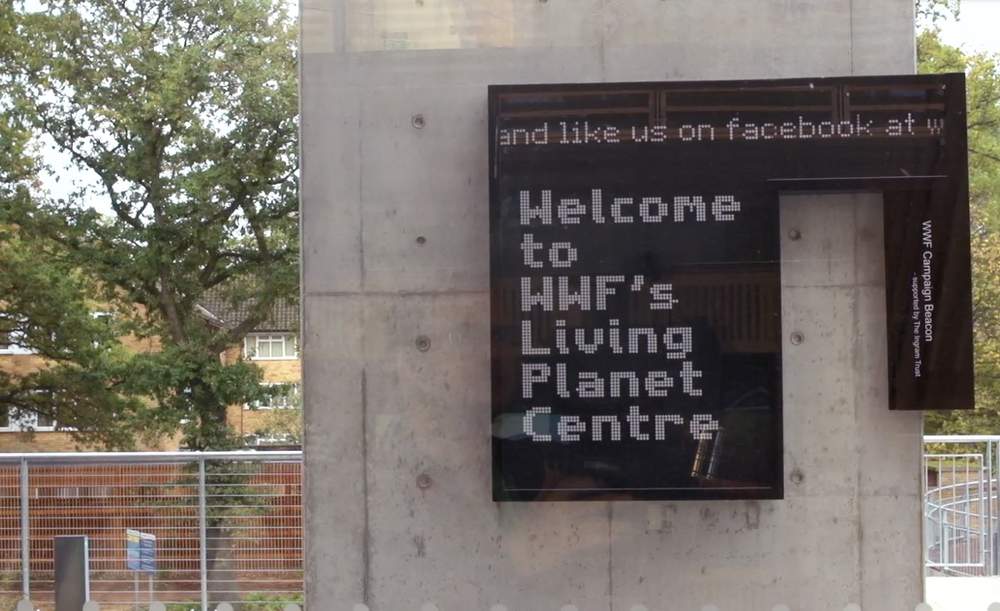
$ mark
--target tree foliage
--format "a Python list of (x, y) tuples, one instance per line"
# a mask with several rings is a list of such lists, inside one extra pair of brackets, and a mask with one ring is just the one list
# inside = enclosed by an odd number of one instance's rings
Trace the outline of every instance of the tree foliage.
[(304, 438), (303, 406), (301, 393), (296, 391), (289, 385), (282, 385), (281, 389), (272, 389), (276, 392), (284, 392), (290, 394), (292, 398), (289, 405), (280, 409), (267, 410), (259, 420), (255, 429), (249, 432), (253, 438), (270, 444), (291, 445), (301, 445)]
[(916, 0), (915, 7), (917, 19), (920, 21), (936, 24), (944, 19), (951, 18), (957, 18), (960, 13), (960, 0)]
[[(281, 2), (269, 0), (41, 0), (32, 11), (22, 4), (10, 9), (3, 61), (8, 66), (5, 99), (7, 116), (40, 143), (56, 147), (93, 180), (77, 187), (69, 197), (53, 199), (37, 180), (26, 185), (4, 176), (5, 188), (21, 195), (6, 198), (0, 223), (9, 228), (5, 246), (10, 256), (39, 257), (32, 272), (52, 279), (48, 284), (31, 275), (15, 280), (22, 294), (35, 282), (35, 301), (9, 300), (2, 305), (9, 319), (49, 325), (22, 337), (45, 357), (45, 337), (67, 340), (55, 333), (71, 319), (80, 322), (79, 351), (65, 351), (66, 366), (46, 369), (51, 385), (68, 389), (74, 372), (86, 372), (93, 391), (74, 393), (81, 433), (115, 446), (127, 445), (132, 430), (158, 434), (182, 430), (189, 448), (222, 448), (237, 443), (224, 418), (227, 405), (259, 397), (259, 370), (247, 363), (223, 364), (219, 355), (267, 317), (275, 301), (297, 295), (297, 84), (294, 22)], [(139, 339), (157, 338), (158, 351), (128, 351), (114, 338), (90, 339), (94, 308), (115, 311), (116, 333)], [(235, 326), (215, 325), (198, 303), (212, 290), (249, 313)], [(33, 390), (29, 379), (7, 383), (24, 397)], [(73, 405), (54, 403), (64, 422)], [(95, 202), (113, 212), (106, 216), (92, 209)]]
[(918, 39), (918, 57), (921, 72), (965, 72), (967, 76), (970, 182), (970, 201), (972, 220), (973, 302), (973, 321), (975, 336), (976, 395), (977, 408), (974, 412), (931, 413), (927, 419), (927, 432), (1000, 434), (1000, 58), (984, 54), (965, 55), (961, 50), (943, 43), (936, 32), (932, 30), (921, 33)]

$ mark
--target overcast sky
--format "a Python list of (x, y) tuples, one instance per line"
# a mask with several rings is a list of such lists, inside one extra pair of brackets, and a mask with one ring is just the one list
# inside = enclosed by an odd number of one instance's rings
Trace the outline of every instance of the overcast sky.
[(959, 21), (950, 20), (942, 24), (942, 37), (947, 43), (961, 47), (967, 52), (979, 52), (1000, 53), (1000, 0), (961, 0), (961, 9)]

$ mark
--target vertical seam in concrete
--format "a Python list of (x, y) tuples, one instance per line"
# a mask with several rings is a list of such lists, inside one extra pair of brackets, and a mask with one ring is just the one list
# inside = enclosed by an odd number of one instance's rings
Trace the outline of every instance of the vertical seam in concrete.
[[(337, 52), (344, 53), (347, 49), (347, 18), (346, 2), (334, 2), (333, 15), (334, 25), (332, 33), (334, 37), (334, 48)], [(302, 15), (301, 8), (300, 15)]]
[[(849, 24), (849, 42), (850, 74), (855, 74), (854, 44), (854, 0), (848, 0)], [(855, 248), (855, 253), (857, 252)]]
[(608, 599), (609, 611), (614, 611), (614, 595), (613, 572), (613, 551), (612, 547), (613, 541), (613, 502), (608, 502), (608, 591)]
[[(363, 200), (365, 172), (365, 164), (363, 160), (363, 138), (358, 137), (357, 154), (359, 166), (358, 201), (357, 200), (359, 225), (359, 262), (360, 284), (362, 294), (366, 288), (366, 274), (364, 220)], [(363, 121), (362, 117), (363, 113), (359, 104), (358, 129), (358, 133), (363, 134)]]
[(361, 429), (361, 437), (363, 468), (362, 480), (364, 511), (362, 550), (363, 572), (362, 592), (363, 604), (370, 605), (371, 591), (370, 585), (371, 579), (370, 569), (371, 545), (369, 504), (369, 464), (367, 440), (367, 378), (366, 371), (363, 367), (361, 381), (361, 404), (362, 410)]
[(606, 39), (608, 32), (608, 13), (607, 8), (608, 4), (608, 0), (602, 0), (600, 21), (601, 33), (599, 41), (600, 47), (600, 65), (601, 81), (607, 81), (606, 58)]
[[(362, 368), (361, 406), (362, 410), (361, 431), (363, 469), (363, 484), (364, 521), (362, 558), (363, 562), (363, 603), (369, 606), (371, 602), (371, 566), (372, 546), (370, 530), (369, 467), (367, 429), (368, 410), (367, 399), (367, 358), (365, 330), (367, 326), (367, 320), (362, 321), (362, 341), (365, 363)], [(357, 151), (359, 171), (358, 196), (357, 200), (359, 227), (359, 253), (360, 291), (363, 296), (366, 290), (366, 281), (364, 217), (363, 201), (365, 172), (366, 165), (363, 158), (363, 138), (358, 138)], [(358, 134), (363, 133), (363, 109), (358, 105)]]
[[(853, 282), (854, 280), (852, 316), (853, 337), (851, 374), (853, 378), (853, 398), (855, 417), (855, 428), (863, 421), (863, 413), (864, 407), (859, 400), (860, 369), (859, 364), (862, 342), (860, 338), (861, 332), (860, 291), (858, 287), (858, 273), (861, 251), (859, 240), (858, 214), (859, 206), (866, 204), (854, 193), (851, 210), (852, 220)], [(856, 470), (855, 483), (855, 497), (857, 525), (856, 577), (858, 602), (864, 608), (865, 601), (863, 576), (864, 546), (862, 483), (862, 465), (859, 459)], [(861, 457), (860, 436), (855, 436), (855, 454)], [(853, 25), (853, 0), (852, 1), (852, 23)], [(853, 72), (853, 52), (852, 54), (852, 74)]]

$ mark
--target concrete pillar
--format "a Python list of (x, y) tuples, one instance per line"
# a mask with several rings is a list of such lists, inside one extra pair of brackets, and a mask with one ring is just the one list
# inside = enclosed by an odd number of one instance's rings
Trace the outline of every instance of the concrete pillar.
[[(881, 208), (878, 194), (789, 195), (782, 199), (782, 235), (795, 227), (803, 238), (782, 244), (786, 499), (766, 502), (607, 502), (494, 504), (490, 494), (489, 315), (486, 84), (503, 83), (788, 77), (913, 72), (913, 0), (341, 0), (302, 0), (304, 378), (306, 411), (307, 591), (310, 608), (339, 611), (364, 602), (373, 611), (415, 611), (431, 601), (442, 611), (487, 610), (500, 602), (512, 611), (554, 611), (571, 602), (581, 611), (633, 608), (688, 610), (715, 603), (721, 611), (768, 611), (781, 602), (794, 610), (839, 611), (850, 602), (874, 611), (910, 609), (921, 599), (920, 474), (920, 415), (887, 411)], [(796, 346), (787, 341), (793, 329), (806, 338)]]

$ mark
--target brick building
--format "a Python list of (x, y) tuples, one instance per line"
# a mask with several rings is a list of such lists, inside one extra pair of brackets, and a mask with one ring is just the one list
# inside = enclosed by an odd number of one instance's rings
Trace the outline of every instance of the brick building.
[[(286, 437), (275, 429), (287, 428), (290, 421), (297, 422), (300, 414), (299, 385), (301, 378), (301, 363), (298, 352), (298, 335), (299, 313), (297, 304), (281, 302), (276, 305), (268, 319), (244, 337), (242, 343), (219, 355), (222, 362), (231, 363), (241, 359), (250, 360), (261, 368), (264, 385), (288, 385), (289, 391), (255, 405), (230, 405), (227, 413), (230, 424), (250, 446), (294, 446), (298, 441)], [(0, 416), (0, 452), (42, 452), (88, 450), (73, 438), (71, 433), (61, 428), (58, 422), (32, 414), (16, 415), (4, 412)], [(0, 370), (17, 374), (28, 373), (45, 365), (42, 358), (0, 336)], [(232, 307), (220, 298), (210, 295), (200, 303), (201, 312), (210, 324), (227, 326), (237, 324), (246, 314), (245, 310)], [(122, 342), (132, 350), (149, 351), (158, 349), (156, 340), (139, 341), (134, 338), (123, 338)], [(155, 446), (139, 447), (144, 450), (178, 450), (181, 442), (175, 437), (160, 440)], [(297, 410), (283, 413), (286, 417), (276, 418), (277, 410)]]
[[(298, 349), (299, 310), (298, 304), (281, 301), (272, 309), (270, 316), (243, 339), (242, 345), (235, 346), (222, 355), (223, 362), (230, 363), (242, 358), (252, 361), (261, 368), (265, 385), (289, 385), (289, 393), (273, 397), (269, 402), (252, 405), (231, 405), (228, 410), (228, 419), (233, 428), (252, 445), (289, 445), (290, 440), (274, 437), (269, 428), (273, 427), (275, 410), (300, 408), (301, 362)], [(234, 326), (246, 318), (247, 312), (244, 308), (233, 308), (223, 300), (210, 296), (200, 302), (216, 325)]]

